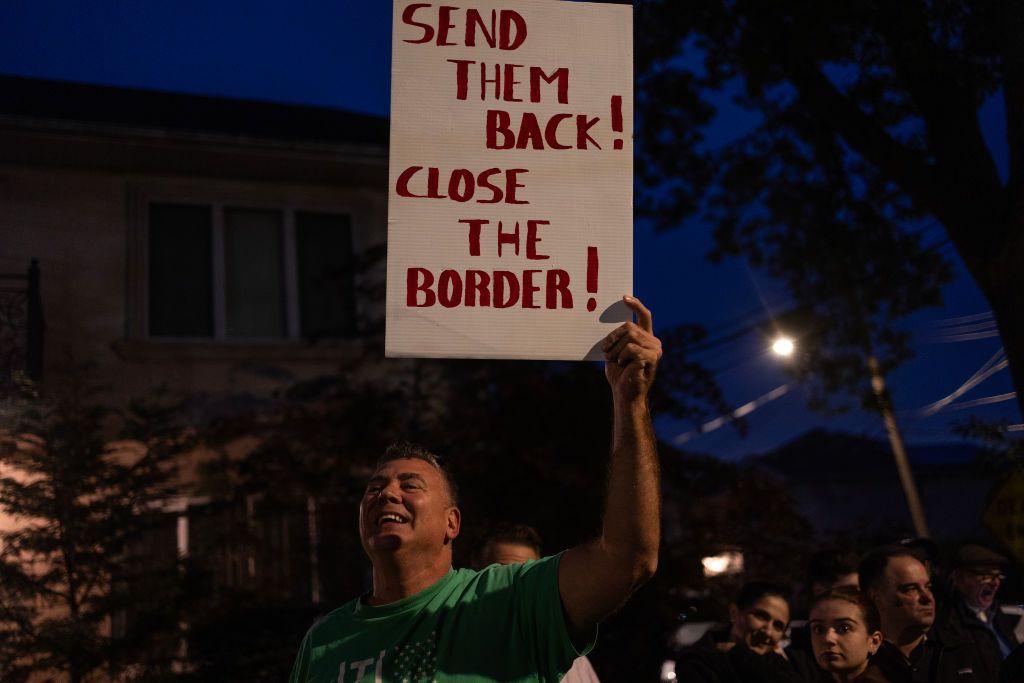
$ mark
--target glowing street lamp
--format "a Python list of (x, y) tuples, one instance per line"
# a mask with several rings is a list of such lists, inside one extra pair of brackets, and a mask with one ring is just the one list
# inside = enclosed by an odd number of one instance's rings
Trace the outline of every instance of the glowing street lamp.
[(793, 340), (784, 336), (780, 336), (772, 343), (772, 351), (777, 355), (784, 357), (788, 357), (792, 355), (795, 349), (795, 345)]
[[(923, 508), (906, 452), (902, 437), (896, 422), (890, 397), (885, 388), (885, 381), (877, 359), (872, 355), (866, 358), (871, 380), (871, 385), (878, 401), (888, 434), (901, 485), (905, 495), (916, 535), (920, 537), (928, 537), (929, 533)], [(790, 358), (795, 353), (795, 340), (780, 334), (772, 342), (771, 350), (774, 354), (783, 358)], [(790, 330), (808, 329), (808, 322), (801, 323), (799, 312), (793, 312), (783, 324)], [(772, 320), (772, 329), (764, 329), (764, 333), (778, 333), (779, 317)]]

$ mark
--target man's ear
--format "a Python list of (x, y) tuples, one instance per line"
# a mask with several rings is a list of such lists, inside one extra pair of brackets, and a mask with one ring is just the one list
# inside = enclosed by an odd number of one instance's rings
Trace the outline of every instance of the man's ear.
[(447, 518), (447, 522), (444, 540), (445, 545), (450, 544), (459, 534), (461, 527), (461, 511), (456, 507), (452, 507), (448, 509)]

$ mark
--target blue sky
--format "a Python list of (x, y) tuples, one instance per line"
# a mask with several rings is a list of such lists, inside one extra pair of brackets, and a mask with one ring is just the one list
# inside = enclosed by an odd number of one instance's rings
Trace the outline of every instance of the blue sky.
[[(5, 0), (0, 11), (0, 73), (243, 98), (319, 105), (385, 115), (389, 110), (390, 3), (385, 0), (368, 2), (300, 0), (290, 3), (238, 0), (158, 2), (151, 0)], [(696, 222), (681, 230), (657, 235), (642, 223), (635, 226), (636, 292), (655, 312), (657, 325), (695, 321), (722, 332), (785, 309), (783, 289), (734, 260), (715, 266), (704, 259), (711, 242), (706, 229)], [(986, 303), (957, 260), (958, 278), (945, 292), (945, 308), (920, 313), (907, 323), (918, 334), (917, 357), (889, 378), (909, 442), (949, 440), (949, 425), (963, 420), (973, 411), (957, 411), (924, 418), (914, 410), (952, 392), (1000, 347), (997, 337), (955, 343), (927, 341), (941, 335), (944, 320), (987, 312)], [(822, 417), (803, 408), (804, 392), (799, 389), (751, 414), (746, 440), (728, 427), (689, 441), (691, 448), (730, 459), (765, 450), (815, 426), (885, 436), (879, 418), (857, 411), (838, 417)], [(788, 381), (759, 339), (748, 336), (705, 355), (733, 405), (741, 405)], [(999, 373), (962, 398), (970, 399), (1013, 391), (1007, 371)], [(981, 112), (988, 136), (997, 148), (1003, 129), (997, 100)], [(1014, 401), (976, 409), (975, 414), (1021, 422)], [(692, 425), (661, 423), (658, 430), (667, 438), (690, 429)], [(735, 111), (717, 123), (723, 135), (740, 121)]]

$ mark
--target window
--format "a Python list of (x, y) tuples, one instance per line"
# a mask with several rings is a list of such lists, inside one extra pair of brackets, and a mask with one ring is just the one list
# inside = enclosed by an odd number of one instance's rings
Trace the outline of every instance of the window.
[(206, 337), (213, 336), (211, 222), (210, 209), (201, 207), (166, 205), (154, 205), (150, 212), (149, 305), (150, 334), (154, 336), (183, 336)]
[(352, 281), (353, 263), (351, 230), (347, 216), (318, 213), (299, 212), (296, 217), (296, 251), (298, 268), (301, 334), (304, 338), (335, 337), (348, 335), (354, 326), (355, 316)]
[(355, 332), (354, 262), (351, 219), (347, 214), (282, 209), (154, 202), (148, 205), (148, 337), (233, 340), (269, 340), (342, 338)]

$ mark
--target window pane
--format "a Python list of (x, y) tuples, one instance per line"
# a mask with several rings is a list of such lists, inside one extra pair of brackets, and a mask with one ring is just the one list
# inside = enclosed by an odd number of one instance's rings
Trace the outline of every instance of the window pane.
[(212, 282), (211, 207), (167, 204), (151, 204), (149, 208), (149, 334), (153, 336), (192, 337), (209, 337), (213, 335)]
[(282, 213), (277, 211), (238, 209), (226, 209), (224, 219), (226, 334), (232, 337), (284, 337), (285, 329), (282, 260)]
[(349, 336), (355, 331), (355, 306), (353, 260), (350, 219), (348, 215), (299, 212), (296, 216), (296, 251), (299, 286), (301, 336), (312, 339)]

